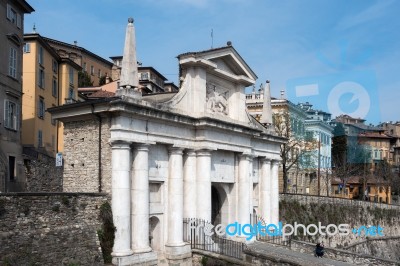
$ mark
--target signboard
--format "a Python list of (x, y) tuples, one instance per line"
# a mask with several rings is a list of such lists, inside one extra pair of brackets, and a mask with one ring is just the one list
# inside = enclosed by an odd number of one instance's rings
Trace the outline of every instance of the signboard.
[(56, 156), (56, 167), (61, 167), (63, 163), (62, 154), (63, 153), (57, 153)]

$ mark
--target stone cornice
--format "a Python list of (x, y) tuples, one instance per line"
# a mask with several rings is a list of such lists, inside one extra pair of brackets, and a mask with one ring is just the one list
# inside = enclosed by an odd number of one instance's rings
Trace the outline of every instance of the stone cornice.
[(52, 115), (53, 119), (57, 119), (63, 122), (87, 119), (95, 114), (101, 114), (107, 116), (116, 114), (119, 115), (125, 114), (154, 119), (155, 120), (161, 119), (167, 122), (184, 124), (192, 126), (198, 129), (207, 129), (211, 128), (225, 130), (229, 130), (237, 133), (251, 135), (255, 138), (272, 141), (276, 141), (280, 143), (285, 143), (286, 139), (281, 137), (269, 134), (262, 129), (236, 121), (224, 117), (225, 120), (205, 115), (202, 117), (197, 118), (182, 114), (178, 110), (172, 109), (166, 109), (165, 106), (155, 104), (144, 101), (129, 99), (129, 101), (122, 100), (117, 97), (97, 100), (70, 104), (47, 109)]

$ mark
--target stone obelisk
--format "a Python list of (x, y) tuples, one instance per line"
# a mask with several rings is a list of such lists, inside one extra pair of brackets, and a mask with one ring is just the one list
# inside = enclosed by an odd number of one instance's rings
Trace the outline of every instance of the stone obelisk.
[(267, 80), (265, 85), (264, 92), (264, 98), (262, 114), (260, 121), (260, 123), (264, 124), (265, 125), (271, 125), (272, 123), (272, 114), (271, 101), (270, 82), (271, 81)]
[(141, 98), (141, 93), (139, 89), (138, 69), (137, 65), (136, 48), (135, 28), (133, 22), (134, 22), (133, 18), (128, 18), (128, 24), (126, 30), (125, 42), (122, 62), (121, 73), (120, 79), (119, 86), (116, 93), (117, 96), (124, 96), (136, 98)]

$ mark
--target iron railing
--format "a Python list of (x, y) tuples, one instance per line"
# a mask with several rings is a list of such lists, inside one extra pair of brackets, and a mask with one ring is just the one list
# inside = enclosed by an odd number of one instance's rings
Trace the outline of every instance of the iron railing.
[(400, 205), (395, 204), (391, 204), (381, 203), (370, 201), (366, 201), (351, 199), (337, 197), (323, 196), (305, 194), (285, 193), (280, 193), (280, 200), (294, 200), (300, 203), (315, 203), (319, 204), (324, 203), (339, 205), (352, 206), (359, 206), (379, 208), (386, 209), (393, 209), (400, 210)]
[[(278, 233), (271, 230), (269, 231), (271, 232), (267, 232), (265, 228), (261, 229), (257, 228), (263, 232), (261, 234), (258, 230), (256, 237), (257, 240), (260, 241), (278, 245), (289, 247), (291, 246), (291, 242), (292, 238), (291, 236), (285, 236), (285, 237)], [(250, 216), (250, 220), (253, 227), (258, 225), (259, 223), (263, 226), (267, 226), (268, 225), (262, 217), (255, 214), (251, 214)]]
[(243, 251), (246, 247), (246, 243), (239, 242), (225, 238), (226, 237), (217, 236), (215, 233), (210, 236), (208, 235), (209, 230), (213, 225), (205, 220), (192, 218), (184, 218), (183, 222), (184, 226), (184, 241), (190, 243), (192, 249), (197, 249), (211, 252), (239, 259), (242, 259), (242, 255)]

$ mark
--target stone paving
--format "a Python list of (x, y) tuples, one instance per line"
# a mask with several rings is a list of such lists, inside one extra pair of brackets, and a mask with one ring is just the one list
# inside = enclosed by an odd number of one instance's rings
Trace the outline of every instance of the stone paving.
[(314, 254), (301, 253), (293, 251), (283, 247), (278, 247), (270, 244), (258, 242), (251, 243), (253, 244), (248, 244), (248, 248), (252, 250), (253, 252), (260, 253), (271, 258), (278, 261), (285, 262), (295, 265), (320, 266), (324, 265), (329, 266), (327, 265), (334, 266), (339, 266), (354, 265), (351, 264), (326, 258), (318, 258), (314, 256)]

